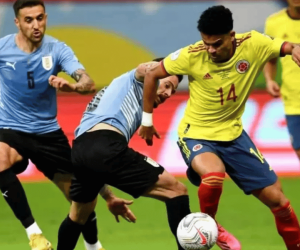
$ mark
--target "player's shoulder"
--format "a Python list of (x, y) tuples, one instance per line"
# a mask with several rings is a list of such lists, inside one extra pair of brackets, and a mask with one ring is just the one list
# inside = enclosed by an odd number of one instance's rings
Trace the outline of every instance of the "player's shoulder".
[(206, 51), (206, 49), (202, 40), (200, 41), (199, 41), (186, 47), (186, 52), (192, 56), (196, 56)]
[(47, 35), (44, 36), (43, 46), (48, 47), (55, 48), (59, 47), (57, 48), (62, 48), (68, 46), (65, 44), (66, 43), (59, 40), (54, 37)]
[(251, 38), (252, 40), (254, 35), (255, 36), (254, 32), (252, 31), (248, 31), (250, 32), (240, 33), (236, 34), (235, 36), (236, 42), (236, 46), (238, 47), (243, 44), (243, 45), (247, 44), (251, 42)]
[(8, 35), (2, 38), (0, 38), (0, 50), (7, 49), (7, 47), (9, 47), (13, 45), (15, 40), (15, 34), (11, 34), (9, 35)]
[(267, 18), (266, 20), (266, 24), (275, 24), (279, 23), (284, 19), (287, 17), (287, 9), (285, 8), (281, 10), (275, 13), (274, 13)]

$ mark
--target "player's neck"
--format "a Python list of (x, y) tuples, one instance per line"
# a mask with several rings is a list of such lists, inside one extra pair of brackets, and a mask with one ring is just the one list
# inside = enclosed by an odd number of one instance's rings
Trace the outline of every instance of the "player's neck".
[(18, 33), (16, 36), (16, 44), (19, 48), (21, 50), (27, 53), (32, 53), (37, 50), (40, 46), (42, 42), (42, 41), (38, 43), (33, 43), (28, 39), (21, 33)]
[(292, 19), (299, 20), (300, 18), (300, 7), (295, 8), (291, 7), (288, 7), (287, 12), (288, 16)]

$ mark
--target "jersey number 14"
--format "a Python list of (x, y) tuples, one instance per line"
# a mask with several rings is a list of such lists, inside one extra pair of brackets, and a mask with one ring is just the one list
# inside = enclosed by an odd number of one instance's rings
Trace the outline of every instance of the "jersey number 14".
[[(236, 102), (237, 97), (235, 91), (235, 86), (236, 85), (232, 84), (228, 94), (226, 100), (227, 101), (233, 100), (233, 102)], [(220, 95), (220, 99), (221, 99), (220, 101), (221, 105), (224, 105), (224, 95), (223, 88), (221, 87), (217, 90), (217, 93), (221, 94)]]

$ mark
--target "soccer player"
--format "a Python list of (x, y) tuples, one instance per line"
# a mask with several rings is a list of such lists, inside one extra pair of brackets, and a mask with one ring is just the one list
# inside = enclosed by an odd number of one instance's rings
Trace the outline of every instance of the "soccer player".
[[(153, 106), (155, 95), (155, 85), (157, 80), (171, 75), (180, 74), (189, 76), (189, 84), (190, 96), (184, 116), (179, 126), (179, 139), (178, 143), (183, 157), (188, 165), (188, 176), (191, 182), (198, 186), (198, 195), (201, 211), (210, 215), (215, 218), (226, 172), (241, 189), (247, 194), (252, 194), (270, 208), (275, 217), (277, 228), (286, 245), (287, 249), (292, 250), (300, 249), (300, 229), (297, 217), (289, 201), (283, 193), (277, 176), (243, 129), (241, 118), (249, 95), (256, 77), (266, 62), (273, 58), (292, 54), (294, 61), (300, 66), (300, 47), (277, 38), (273, 39), (256, 31), (252, 31), (242, 34), (236, 34), (233, 30), (233, 21), (231, 11), (223, 6), (214, 6), (204, 11), (198, 22), (198, 28), (203, 40), (172, 53), (159, 65), (151, 69), (145, 77), (143, 114), (143, 121), (147, 121), (148, 125), (143, 124), (138, 134), (150, 145), (155, 131), (152, 121)], [(229, 237), (227, 232), (219, 225), (219, 235), (217, 243), (221, 249), (241, 249), (240, 244)]]
[[(271, 60), (265, 65), (264, 72), (268, 92), (274, 97), (279, 97), (281, 92), (285, 110), (287, 125), (293, 147), (299, 159), (300, 159), (300, 133), (299, 129), (300, 125), (300, 86), (299, 82), (300, 74), (300, 70), (294, 62), (292, 61), (290, 56), (288, 56), (281, 58), (282, 72), (282, 84), (281, 90), (275, 79), (277, 68), (277, 57)], [(272, 15), (267, 19), (265, 27), (265, 33), (270, 36), (288, 40), (293, 42), (300, 43), (300, 1), (288, 0), (289, 6), (279, 12)]]
[[(0, 179), (0, 189), (7, 203), (26, 230), (30, 243), (31, 248), (35, 250), (45, 250), (52, 249), (51, 243), (45, 239), (41, 230), (33, 218), (24, 190), (16, 175), (25, 170), (28, 164), (29, 158), (41, 172), (60, 188), (68, 199), (71, 180), (72, 167), (71, 160), (71, 149), (67, 138), (59, 126), (56, 117), (57, 113), (56, 94), (56, 89), (81, 93), (94, 92), (94, 84), (74, 54), (70, 47), (49, 36), (44, 36), (47, 20), (44, 3), (40, 0), (17, 0), (13, 6), (15, 13), (15, 23), (19, 31), (17, 34), (12, 34), (0, 39)], [(97, 231), (95, 213), (92, 213), (83, 231), (87, 250), (101, 250), (101, 245), (97, 238)], [(60, 71), (64, 71), (72, 76), (78, 82), (75, 84), (61, 84), (55, 77)]]
[[(69, 216), (62, 223), (59, 230), (57, 250), (69, 250), (74, 249), (85, 221), (96, 205), (95, 199), (101, 189), (104, 197), (114, 196), (106, 185), (113, 186), (131, 195), (135, 198), (142, 196), (154, 198), (163, 201), (166, 205), (170, 229), (176, 238), (177, 227), (181, 219), (190, 213), (189, 200), (186, 187), (178, 181), (161, 166), (150, 158), (135, 151), (128, 147), (128, 142), (139, 127), (141, 123), (142, 114), (143, 82), (146, 71), (159, 62), (148, 62), (140, 65), (136, 68), (114, 79), (106, 90), (99, 91), (88, 105), (79, 126), (75, 132), (75, 139), (72, 150), (72, 159), (76, 179), (72, 182), (70, 194), (73, 201), (71, 207)], [(154, 107), (160, 105), (174, 93), (183, 76), (169, 76), (156, 84), (156, 93)], [(132, 221), (136, 219), (128, 216), (125, 210), (123, 215)], [(183, 249), (177, 241), (179, 250)], [(160, 136), (155, 130), (155, 136)]]

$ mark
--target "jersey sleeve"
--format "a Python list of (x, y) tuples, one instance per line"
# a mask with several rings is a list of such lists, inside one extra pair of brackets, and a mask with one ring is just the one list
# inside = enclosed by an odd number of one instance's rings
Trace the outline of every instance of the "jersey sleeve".
[(70, 47), (63, 43), (60, 43), (60, 46), (58, 46), (59, 53), (58, 62), (63, 72), (67, 73), (68, 75), (72, 75), (76, 70), (80, 69), (84, 69), (83, 65), (80, 63), (78, 59), (75, 55), (73, 51)]
[(254, 49), (255, 54), (263, 61), (267, 61), (269, 60), (280, 56), (281, 49), (284, 42), (282, 39), (270, 37), (269, 35), (262, 34), (258, 32), (252, 30), (252, 34), (253, 38), (252, 42)]
[(174, 52), (167, 56), (163, 61), (163, 65), (166, 72), (170, 75), (189, 75), (190, 64), (189, 59), (188, 47), (185, 47)]

